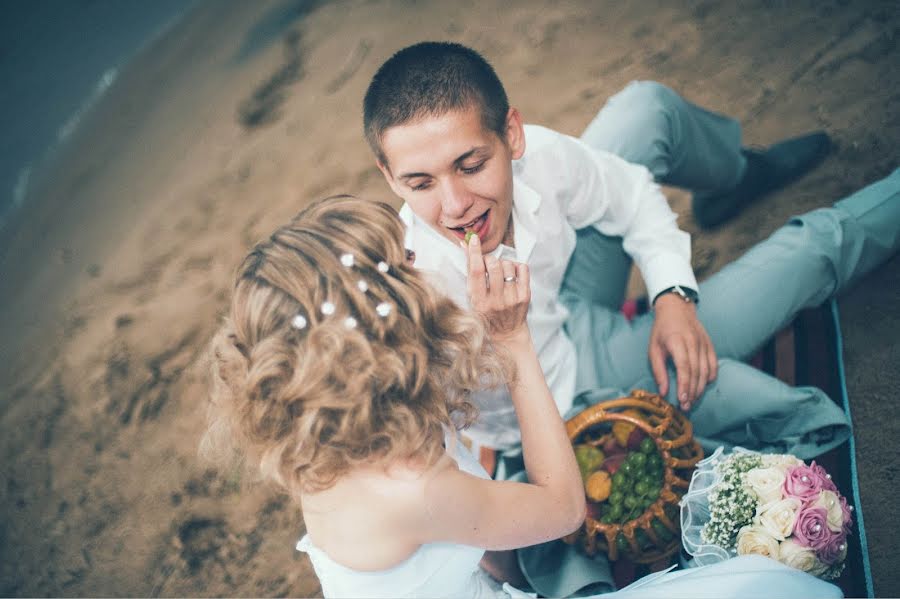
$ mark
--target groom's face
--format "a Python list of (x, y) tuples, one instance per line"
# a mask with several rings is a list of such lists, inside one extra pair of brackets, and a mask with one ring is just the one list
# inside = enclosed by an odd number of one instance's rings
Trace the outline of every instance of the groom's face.
[(439, 116), (431, 116), (387, 129), (382, 138), (382, 149), (387, 162), (377, 164), (394, 192), (406, 202), (416, 215), (441, 235), (455, 243), (464, 239), (467, 231), (473, 231), (480, 236), (484, 253), (492, 251), (505, 239), (510, 224), (513, 195), (512, 160), (520, 158), (524, 151), (524, 134), (518, 110), (510, 109), (503, 135), (484, 127), (479, 108), (473, 107), (466, 110), (454, 110)]

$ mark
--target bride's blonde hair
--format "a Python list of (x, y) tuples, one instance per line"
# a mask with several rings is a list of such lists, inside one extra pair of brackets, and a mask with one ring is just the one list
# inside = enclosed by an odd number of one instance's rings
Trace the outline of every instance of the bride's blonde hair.
[(390, 205), (340, 195), (313, 203), (251, 251), (237, 270), (230, 315), (212, 341), (212, 387), (207, 445), (220, 445), (224, 437), (262, 468), (262, 473), (292, 492), (325, 490), (352, 468), (414, 457), (432, 465), (443, 452), (444, 427), (467, 426), (477, 413), (468, 398), (473, 390), (496, 386), (505, 380), (504, 362), (490, 350), (483, 322), (434, 290), (405, 259), (404, 226)]

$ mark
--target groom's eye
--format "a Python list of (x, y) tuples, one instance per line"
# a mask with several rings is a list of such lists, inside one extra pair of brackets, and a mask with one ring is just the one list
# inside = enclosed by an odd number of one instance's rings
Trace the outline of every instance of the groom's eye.
[(482, 170), (486, 163), (486, 160), (472, 166), (465, 166), (461, 168), (462, 172), (466, 174), (474, 174)]

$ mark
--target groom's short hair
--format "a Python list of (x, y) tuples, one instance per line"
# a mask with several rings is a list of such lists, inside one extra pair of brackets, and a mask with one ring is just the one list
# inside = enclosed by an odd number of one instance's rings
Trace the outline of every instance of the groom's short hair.
[(509, 107), (507, 96), (502, 84), (490, 64), (477, 52), (461, 44), (445, 42), (421, 42), (398, 51), (379, 68), (369, 85), (363, 103), (365, 137), (376, 156), (383, 164), (387, 165), (381, 142), (386, 129), (428, 116), (441, 116), (452, 110), (464, 110), (475, 106), (480, 112), (483, 126), (504, 138)]

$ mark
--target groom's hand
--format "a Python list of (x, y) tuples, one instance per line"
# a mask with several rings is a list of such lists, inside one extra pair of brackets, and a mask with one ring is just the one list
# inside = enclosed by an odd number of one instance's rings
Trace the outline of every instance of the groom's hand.
[(649, 343), (649, 357), (653, 374), (661, 395), (665, 397), (669, 390), (669, 383), (666, 364), (670, 357), (676, 369), (677, 381), (677, 397), (682, 410), (687, 411), (702, 393), (707, 383), (717, 376), (717, 359), (711, 339), (697, 317), (695, 304), (686, 301), (674, 294), (666, 294), (659, 297), (654, 304), (655, 316)]

